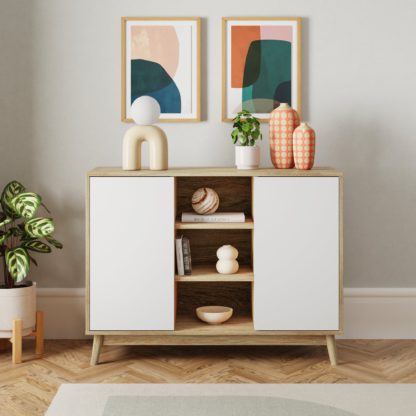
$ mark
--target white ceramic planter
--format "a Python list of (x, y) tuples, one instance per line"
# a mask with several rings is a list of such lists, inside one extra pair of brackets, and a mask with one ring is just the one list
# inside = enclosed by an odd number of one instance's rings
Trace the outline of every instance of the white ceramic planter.
[(260, 162), (260, 148), (257, 146), (235, 146), (235, 161), (237, 169), (258, 169)]
[(36, 319), (36, 283), (33, 282), (31, 286), (8, 289), (0, 289), (0, 338), (10, 338), (12, 334), (12, 328), (13, 320), (20, 319), (23, 321), (23, 336), (27, 335), (35, 329)]

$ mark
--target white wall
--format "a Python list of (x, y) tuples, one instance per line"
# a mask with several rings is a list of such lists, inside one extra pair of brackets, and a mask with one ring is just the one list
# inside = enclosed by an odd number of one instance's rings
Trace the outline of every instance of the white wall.
[[(203, 16), (202, 74), (204, 123), (163, 124), (169, 138), (170, 166), (233, 165), (233, 150), (229, 138), (230, 124), (220, 122), (221, 82), (221, 16), (303, 16), (303, 115), (317, 130), (317, 165), (333, 165), (345, 172), (345, 285), (351, 287), (397, 287), (416, 286), (416, 193), (415, 136), (413, 126), (416, 113), (414, 104), (416, 64), (414, 49), (416, 34), (414, 27), (415, 6), (412, 0), (405, 1), (255, 0), (200, 1), (192, 0), (157, 0), (150, 2), (131, 0), (100, 1), (96, 0), (1, 0), (1, 37), (0, 96), (1, 183), (15, 176), (43, 195), (57, 220), (57, 235), (65, 244), (65, 249), (52, 256), (40, 258), (40, 268), (34, 273), (39, 285), (45, 287), (80, 287), (84, 285), (84, 173), (96, 165), (121, 165), (121, 137), (128, 126), (120, 122), (120, 16)], [(264, 124), (265, 139), (262, 150), (263, 165), (269, 165), (267, 128)], [(117, 212), (108, 227), (117, 227)]]

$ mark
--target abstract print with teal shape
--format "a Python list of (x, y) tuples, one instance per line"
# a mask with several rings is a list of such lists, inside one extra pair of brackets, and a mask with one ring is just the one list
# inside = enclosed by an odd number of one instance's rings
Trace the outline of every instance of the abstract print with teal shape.
[(181, 98), (179, 90), (175, 82), (161, 65), (155, 62), (141, 59), (131, 60), (131, 103), (141, 96), (150, 96), (157, 100), (161, 108), (161, 113), (181, 113)]
[(288, 103), (290, 106), (292, 101), (291, 92), (292, 57), (291, 42), (280, 40), (266, 40), (256, 40), (251, 43), (248, 50), (244, 70), (242, 96), (242, 108), (253, 113), (269, 113), (282, 102)]

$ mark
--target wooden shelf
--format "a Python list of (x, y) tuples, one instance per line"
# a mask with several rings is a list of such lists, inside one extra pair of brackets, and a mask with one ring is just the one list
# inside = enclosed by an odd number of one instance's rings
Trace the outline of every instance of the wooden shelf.
[(215, 265), (210, 265), (206, 266), (194, 266), (193, 268), (192, 275), (188, 276), (182, 276), (176, 275), (174, 279), (178, 282), (250, 282), (254, 281), (254, 276), (252, 268), (248, 266), (240, 266), (239, 271), (234, 274), (219, 274), (216, 270)]
[[(175, 330), (171, 331), (105, 331), (106, 334), (113, 333), (114, 339), (109, 338), (106, 342), (107, 345), (151, 345), (153, 336), (157, 344), (166, 345), (231, 345), (235, 343), (238, 345), (283, 345), (287, 343), (297, 345), (326, 345), (325, 332), (334, 333), (337, 331), (265, 331), (255, 330), (252, 317), (248, 315), (233, 315), (229, 321), (219, 325), (210, 325), (199, 320), (193, 313), (189, 315), (177, 315), (176, 319)], [(241, 337), (248, 337), (252, 339), (246, 341)], [(214, 337), (224, 338), (223, 341), (213, 338)], [(200, 336), (202, 343), (197, 342)], [(122, 335), (125, 332), (130, 335)], [(263, 340), (269, 337), (269, 341)], [(270, 340), (277, 337), (272, 342)], [(259, 341), (254, 340), (259, 337)], [(172, 341), (176, 339), (179, 341)]]
[(177, 335), (240, 335), (255, 334), (252, 318), (249, 316), (234, 316), (228, 321), (220, 325), (210, 325), (199, 320), (196, 316), (178, 315), (176, 321), (175, 329), (174, 333)]
[(205, 223), (185, 223), (178, 220), (175, 223), (175, 228), (178, 229), (228, 229), (232, 230), (237, 229), (254, 229), (254, 221), (250, 218), (246, 218), (245, 222), (235, 223), (228, 223), (230, 222), (224, 223), (219, 222)]

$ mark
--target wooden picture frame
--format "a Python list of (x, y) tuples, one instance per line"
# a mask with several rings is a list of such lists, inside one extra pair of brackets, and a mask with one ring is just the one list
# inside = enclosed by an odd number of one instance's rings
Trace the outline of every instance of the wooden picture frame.
[[(137, 98), (144, 95), (149, 95), (156, 99), (161, 106), (160, 122), (193, 122), (201, 120), (201, 88), (200, 84), (201, 74), (201, 49), (200, 45), (201, 19), (197, 17), (121, 17), (121, 121), (126, 122), (132, 122), (129, 113), (131, 103)], [(152, 76), (143, 77), (144, 73)], [(133, 70), (136, 75), (132, 77)], [(189, 50), (184, 52), (185, 47)]]
[[(223, 17), (222, 22), (222, 121), (232, 121), (238, 111), (245, 108), (261, 121), (268, 121), (270, 112), (279, 105), (279, 102), (289, 102), (300, 115), (301, 109), (301, 17)], [(281, 71), (271, 80), (264, 81), (264, 77), (271, 72), (261, 72), (261, 63), (265, 64), (261, 54), (261, 48), (267, 48), (267, 57), (276, 57), (268, 60), (269, 64), (282, 62)], [(253, 96), (256, 85), (257, 96)], [(271, 82), (274, 89), (269, 89)], [(290, 53), (290, 60), (286, 58)], [(263, 73), (263, 79), (259, 77)], [(247, 99), (243, 100), (245, 94)]]

